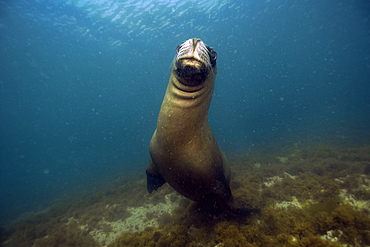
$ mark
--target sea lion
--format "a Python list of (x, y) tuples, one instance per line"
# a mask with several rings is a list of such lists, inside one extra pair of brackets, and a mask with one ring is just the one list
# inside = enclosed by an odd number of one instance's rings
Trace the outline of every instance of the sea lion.
[(214, 212), (222, 210), (226, 207), (230, 212), (240, 215), (245, 215), (260, 209), (249, 209), (236, 207), (229, 185), (231, 175), (229, 164), (218, 144), (208, 122), (208, 111), (213, 93), (217, 68), (216, 60), (217, 54), (213, 49), (206, 45), (199, 39), (194, 38), (186, 41), (177, 47), (177, 54), (174, 60), (170, 79), (159, 114), (156, 129), (151, 139), (149, 148), (151, 158), (146, 172), (147, 176), (147, 189), (149, 193), (159, 188), (166, 182), (179, 193), (189, 199), (199, 202), (211, 202), (215, 207)]

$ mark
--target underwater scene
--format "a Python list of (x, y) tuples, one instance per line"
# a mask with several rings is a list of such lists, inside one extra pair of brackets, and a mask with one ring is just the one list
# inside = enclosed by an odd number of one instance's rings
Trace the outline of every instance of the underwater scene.
[[(56, 0), (0, 0), (0, 246), (8, 247), (75, 246), (226, 246), (370, 246), (370, 2), (358, 0), (299, 1), (295, 0)], [(188, 69), (203, 65), (204, 78)], [(220, 167), (206, 169), (206, 164), (215, 161)], [(190, 78), (196, 78), (200, 83), (187, 84)], [(246, 208), (254, 210), (246, 215), (239, 212)], [(183, 87), (197, 89), (177, 93)]]

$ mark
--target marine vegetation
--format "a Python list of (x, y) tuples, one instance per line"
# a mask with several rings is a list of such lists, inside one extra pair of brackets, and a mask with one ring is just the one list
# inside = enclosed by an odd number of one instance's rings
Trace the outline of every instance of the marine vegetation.
[(85, 196), (81, 201), (81, 196), (54, 205), (48, 212), (28, 219), (11, 226), (4, 227), (1, 232), (1, 246), (108, 246), (112, 247), (129, 246), (278, 246), (370, 246), (370, 176), (369, 172), (370, 158), (370, 147), (364, 148), (345, 149), (316, 146), (292, 151), (283, 155), (279, 153), (250, 153), (246, 152), (228, 153), (233, 173), (230, 187), (237, 203), (244, 207), (262, 207), (261, 213), (244, 218), (234, 216), (226, 211), (217, 216), (211, 214), (201, 204), (193, 202), (180, 196), (168, 184), (151, 194), (147, 194), (144, 172), (135, 178), (116, 185), (107, 190)]

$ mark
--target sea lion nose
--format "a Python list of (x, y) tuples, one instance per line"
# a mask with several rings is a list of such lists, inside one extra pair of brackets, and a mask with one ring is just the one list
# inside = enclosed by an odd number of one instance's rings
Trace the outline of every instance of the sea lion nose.
[(193, 38), (192, 41), (193, 50), (194, 52), (196, 48), (198, 43), (202, 41), (198, 38)]

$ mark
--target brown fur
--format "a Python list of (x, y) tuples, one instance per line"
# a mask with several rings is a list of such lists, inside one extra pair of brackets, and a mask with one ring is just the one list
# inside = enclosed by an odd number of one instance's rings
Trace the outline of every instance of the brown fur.
[[(150, 151), (151, 159), (146, 172), (156, 176), (160, 176), (174, 188), (177, 192), (194, 201), (203, 201), (209, 199), (219, 201), (232, 212), (236, 210), (231, 192), (229, 187), (230, 179), (230, 168), (227, 159), (221, 150), (209, 125), (208, 120), (208, 112), (214, 88), (216, 73), (217, 75), (217, 65), (211, 67), (201, 60), (187, 57), (187, 58), (175, 61), (170, 78), (166, 93), (159, 113), (156, 131), (154, 133), (150, 143)], [(177, 72), (177, 66), (187, 66), (192, 67), (191, 71), (206, 66), (209, 74), (205, 76), (205, 80), (200, 83), (195, 83), (179, 76)], [(151, 191), (148, 186), (149, 193)]]

